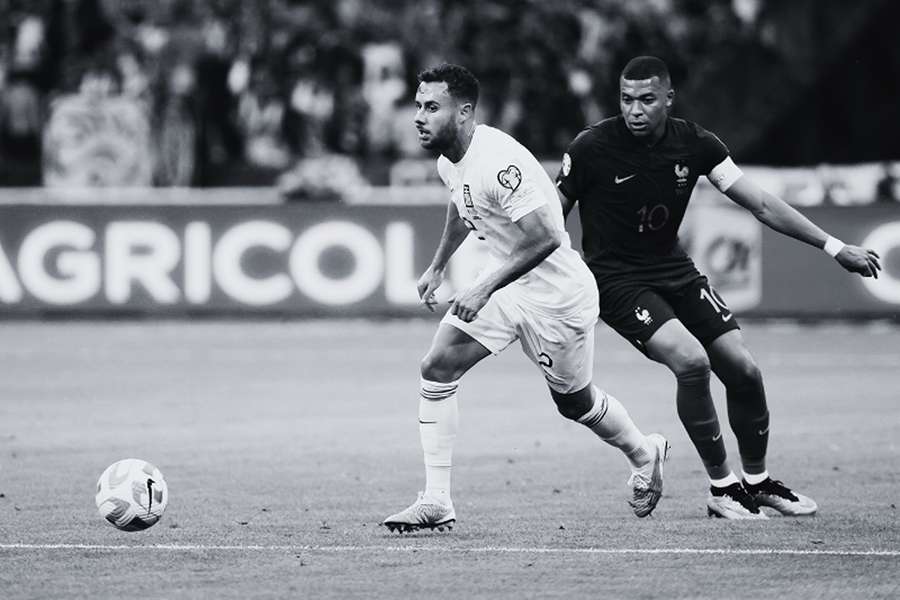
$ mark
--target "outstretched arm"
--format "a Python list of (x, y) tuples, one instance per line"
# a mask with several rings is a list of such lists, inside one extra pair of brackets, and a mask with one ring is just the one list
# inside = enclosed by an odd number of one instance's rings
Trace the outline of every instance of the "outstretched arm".
[(750, 211), (759, 221), (776, 231), (818, 248), (823, 249), (836, 259), (838, 263), (848, 271), (857, 273), (865, 277), (877, 277), (881, 267), (878, 255), (875, 251), (843, 243), (832, 237), (795, 209), (777, 197), (759, 187), (745, 176), (741, 176), (724, 193), (734, 202)]
[(459, 294), (452, 303), (451, 312), (464, 321), (470, 322), (475, 319), (479, 310), (486, 304), (492, 293), (514, 281), (538, 265), (560, 246), (562, 240), (560, 234), (554, 227), (550, 207), (545, 205), (525, 215), (514, 223), (525, 234), (514, 247), (507, 262), (475, 286)]
[(433, 312), (435, 303), (434, 293), (440, 286), (443, 281), (445, 269), (451, 257), (467, 237), (470, 231), (460, 217), (458, 210), (454, 202), (450, 201), (448, 205), (444, 227), (441, 238), (430, 265), (420, 277), (417, 284), (418, 293), (422, 303)]

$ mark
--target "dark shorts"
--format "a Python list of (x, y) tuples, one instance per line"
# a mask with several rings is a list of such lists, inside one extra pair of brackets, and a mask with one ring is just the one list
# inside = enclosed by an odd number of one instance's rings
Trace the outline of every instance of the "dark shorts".
[(725, 332), (740, 328), (736, 319), (718, 293), (710, 286), (706, 277), (698, 274), (696, 278), (677, 286), (658, 284), (635, 283), (624, 281), (614, 284), (607, 283), (600, 289), (600, 318), (644, 353), (644, 343), (667, 321), (677, 318), (705, 347)]

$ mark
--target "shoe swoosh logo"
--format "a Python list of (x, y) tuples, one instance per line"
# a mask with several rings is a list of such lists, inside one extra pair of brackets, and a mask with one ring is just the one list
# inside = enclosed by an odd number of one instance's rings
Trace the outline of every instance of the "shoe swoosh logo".
[(615, 176), (614, 180), (616, 184), (620, 184), (631, 179), (632, 178), (636, 176), (636, 174), (631, 174), (631, 175), (623, 177)]

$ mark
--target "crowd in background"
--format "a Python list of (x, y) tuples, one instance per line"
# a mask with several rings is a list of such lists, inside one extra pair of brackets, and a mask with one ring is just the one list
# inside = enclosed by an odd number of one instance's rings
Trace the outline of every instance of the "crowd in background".
[(124, 98), (141, 109), (149, 124), (153, 184), (207, 186), (268, 184), (303, 159), (345, 157), (354, 165), (340, 172), (383, 184), (393, 161), (422, 155), (411, 125), (416, 72), (443, 60), (466, 64), (483, 82), (479, 119), (510, 132), (540, 156), (555, 157), (584, 125), (617, 112), (617, 79), (622, 63), (650, 47), (668, 60), (676, 82), (709, 71), (719, 51), (737, 44), (772, 47), (772, 33), (761, 16), (771, 3), (764, 0), (539, 1), (535, 0), (6, 0), (0, 0), (0, 185), (40, 185), (47, 162), (66, 158), (47, 155), (45, 130), (59, 98)]

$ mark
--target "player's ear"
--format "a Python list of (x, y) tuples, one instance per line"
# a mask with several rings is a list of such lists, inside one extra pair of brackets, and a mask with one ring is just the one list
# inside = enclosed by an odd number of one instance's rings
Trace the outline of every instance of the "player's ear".
[(667, 91), (666, 98), (666, 107), (669, 108), (672, 106), (675, 94), (675, 90), (671, 88)]
[(465, 120), (472, 116), (474, 112), (474, 106), (469, 102), (462, 102), (459, 107), (459, 115), (461, 120)]

